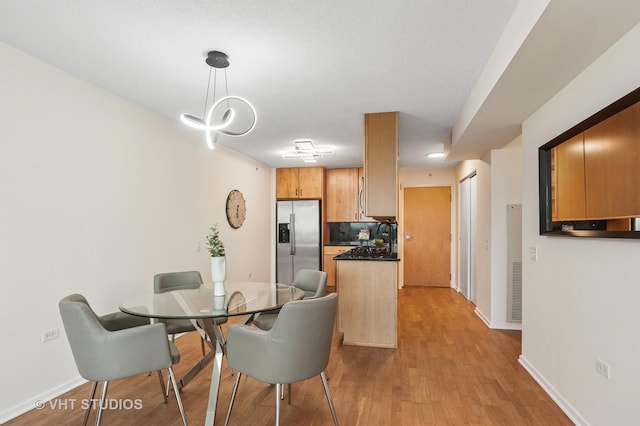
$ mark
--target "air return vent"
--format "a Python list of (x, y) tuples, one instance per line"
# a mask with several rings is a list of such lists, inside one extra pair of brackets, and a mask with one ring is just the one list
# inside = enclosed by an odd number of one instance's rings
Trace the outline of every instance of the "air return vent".
[(511, 322), (522, 323), (522, 206), (511, 204), (507, 206), (507, 314), (507, 321)]

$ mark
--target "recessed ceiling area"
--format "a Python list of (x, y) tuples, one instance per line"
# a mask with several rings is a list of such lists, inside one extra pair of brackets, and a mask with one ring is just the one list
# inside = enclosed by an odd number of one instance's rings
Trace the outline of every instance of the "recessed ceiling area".
[[(482, 157), (488, 150), (502, 148), (520, 133), (520, 124), (640, 21), (640, 3), (636, 0), (486, 0), (480, 1), (446, 0), (399, 1), (395, 0), (309, 1), (272, 0), (178, 1), (164, 0), (114, 1), (4, 0), (0, 3), (0, 41), (16, 48), (180, 124), (180, 113), (202, 116), (210, 67), (204, 61), (208, 51), (219, 50), (230, 56), (227, 71), (229, 94), (248, 99), (257, 109), (257, 125), (251, 133), (240, 138), (220, 137), (218, 143), (272, 167), (304, 167), (303, 158), (283, 158), (297, 140), (312, 140), (316, 146), (330, 146), (333, 154), (318, 156), (316, 165), (331, 168), (363, 165), (363, 114), (370, 112), (399, 111), (399, 158), (401, 167), (450, 167), (460, 160)], [(427, 154), (445, 150), (445, 159), (428, 159)], [(197, 129), (184, 129), (191, 132), (205, 144), (205, 136)]]
[(209, 67), (203, 62), (208, 51), (218, 50), (228, 54), (230, 63), (227, 71), (229, 94), (245, 97), (256, 107), (258, 118), (255, 130), (241, 138), (219, 137), (219, 143), (273, 167), (304, 166), (301, 160), (282, 159), (282, 153), (291, 149), (294, 140), (311, 139), (317, 145), (334, 147), (334, 154), (320, 157), (317, 164), (327, 167), (362, 166), (363, 113), (399, 110), (400, 165), (407, 167), (451, 165), (441, 160), (427, 159), (426, 154), (440, 150), (515, 7), (517, 0), (490, 0), (476, 1), (426, 0), (406, 2), (375, 0), (296, 2), (282, 0), (204, 1), (141, 0), (133, 2), (121, 1), (3, 0), (0, 4), (0, 40), (169, 119), (178, 122), (181, 113), (202, 116)]

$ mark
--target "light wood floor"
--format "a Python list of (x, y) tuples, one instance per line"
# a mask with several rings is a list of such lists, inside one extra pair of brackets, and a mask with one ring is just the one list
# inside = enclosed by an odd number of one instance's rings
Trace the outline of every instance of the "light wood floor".
[[(342, 346), (336, 334), (328, 368), (329, 384), (340, 424), (344, 425), (569, 425), (573, 424), (517, 362), (520, 351), (520, 332), (489, 330), (473, 312), (474, 307), (453, 290), (438, 288), (405, 288), (399, 292), (399, 346), (398, 350)], [(176, 400), (170, 398), (168, 404), (163, 403), (157, 375), (153, 373), (110, 383), (108, 398), (119, 400), (140, 400), (141, 409), (109, 410), (103, 416), (103, 425), (181, 425)], [(332, 421), (319, 377), (293, 385), (292, 405), (282, 404), (281, 423), (287, 425), (331, 425)], [(274, 387), (244, 377), (241, 381), (231, 419), (233, 425), (269, 425), (274, 423)], [(81, 424), (84, 413), (80, 406), (80, 400), (88, 397), (90, 385), (86, 384), (56, 399), (76, 399), (76, 408), (33, 410), (7, 423), (11, 426), (22, 425)], [(211, 370), (210, 365), (182, 390), (188, 420), (191, 425), (203, 425)], [(191, 333), (176, 340), (183, 360), (174, 368), (179, 378), (200, 355), (200, 346), (197, 335)], [(225, 362), (218, 405), (216, 425), (223, 424), (233, 381)]]

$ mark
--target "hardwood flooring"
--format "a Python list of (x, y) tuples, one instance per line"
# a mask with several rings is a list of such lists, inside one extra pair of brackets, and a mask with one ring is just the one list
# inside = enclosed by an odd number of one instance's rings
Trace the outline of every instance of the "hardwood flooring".
[[(340, 343), (339, 336), (335, 335), (328, 371), (330, 388), (340, 424), (347, 425), (566, 425), (573, 424), (551, 399), (517, 362), (520, 351), (520, 332), (489, 330), (474, 313), (472, 305), (450, 288), (404, 288), (399, 293), (398, 350), (345, 346)], [(107, 398), (124, 402), (139, 400), (140, 408), (107, 410), (103, 416), (103, 425), (181, 425), (178, 408), (173, 395), (164, 405), (157, 376), (152, 374), (111, 382)], [(320, 377), (292, 385), (292, 405), (283, 403), (281, 409), (281, 423), (291, 425), (333, 425)], [(275, 387), (242, 376), (230, 423), (234, 425), (274, 425)], [(7, 423), (7, 426), (65, 424), (81, 425), (84, 413), (79, 403), (89, 395), (90, 384), (85, 384), (55, 399), (67, 402), (67, 408), (53, 407), (49, 402), (42, 410), (33, 410)], [(211, 371), (210, 365), (181, 391), (189, 425), (203, 425)], [(174, 367), (179, 378), (201, 355), (198, 335), (191, 333), (176, 340), (181, 353), (181, 362)], [(234, 379), (224, 363), (217, 413), (216, 425), (223, 424)], [(75, 409), (69, 406), (70, 399), (75, 399)]]

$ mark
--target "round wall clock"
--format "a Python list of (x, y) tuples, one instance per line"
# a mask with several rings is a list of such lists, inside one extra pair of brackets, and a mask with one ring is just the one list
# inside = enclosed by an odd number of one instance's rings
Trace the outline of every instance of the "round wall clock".
[(243, 195), (240, 191), (236, 190), (232, 190), (229, 194), (227, 198), (226, 205), (226, 214), (228, 222), (232, 228), (236, 229), (241, 227), (245, 219), (246, 215), (246, 203)]

